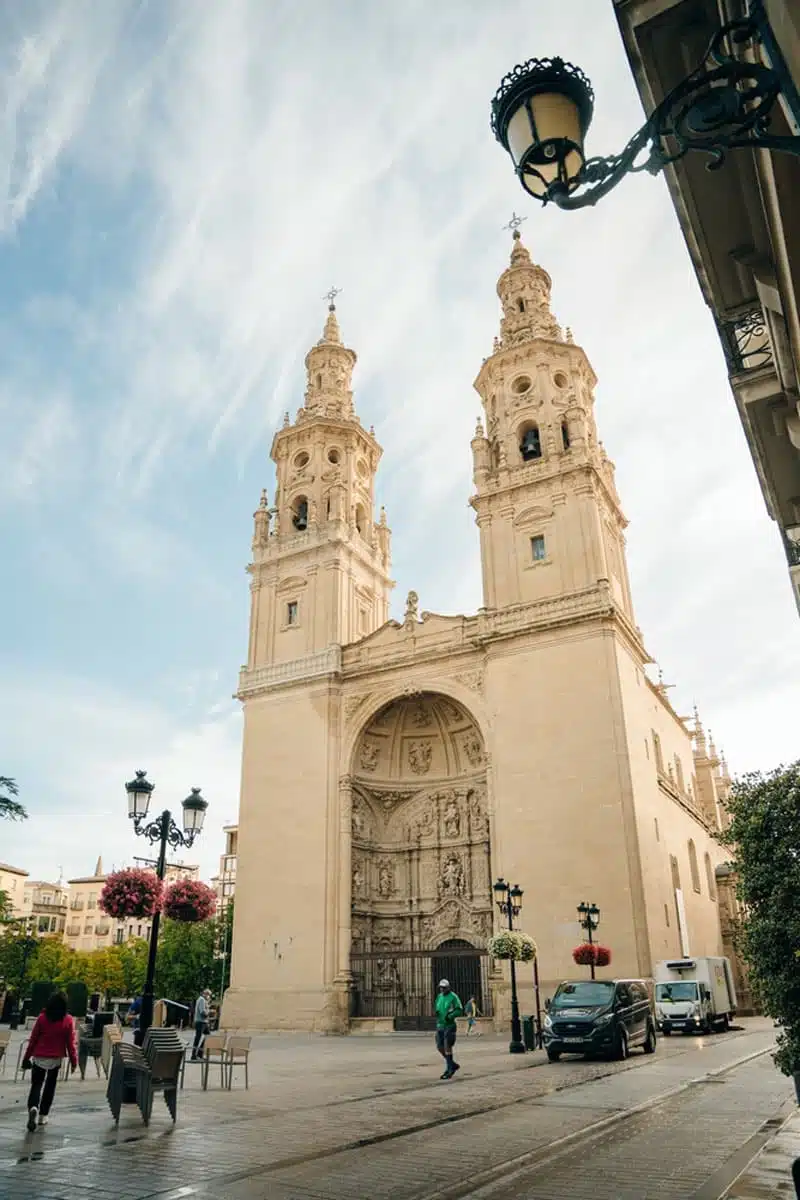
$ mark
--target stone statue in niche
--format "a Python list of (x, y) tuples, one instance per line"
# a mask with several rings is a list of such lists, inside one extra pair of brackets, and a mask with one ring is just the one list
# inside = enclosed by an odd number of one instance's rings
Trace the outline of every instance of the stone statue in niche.
[(432, 755), (432, 746), (430, 742), (422, 741), (415, 741), (410, 743), (408, 751), (408, 762), (411, 769), (417, 775), (427, 774), (430, 768)]
[(353, 801), (351, 820), (351, 825), (352, 835), (357, 838), (363, 838), (367, 835), (365, 813), (361, 802), (356, 797)]
[(474, 791), (470, 793), (468, 800), (470, 816), (473, 833), (480, 834), (485, 834), (488, 830), (488, 819), (484, 811), (482, 799), (479, 792)]
[(394, 885), (394, 874), (391, 862), (385, 859), (378, 864), (378, 892), (380, 896), (386, 898), (391, 896), (395, 890)]
[(360, 863), (356, 863), (353, 867), (352, 874), (352, 893), (353, 897), (362, 897), (364, 888), (364, 877)]
[(416, 833), (417, 837), (422, 838), (429, 837), (433, 835), (435, 831), (434, 824), (434, 815), (431, 808), (426, 808), (423, 812), (416, 826)]
[(449, 838), (456, 838), (460, 836), (461, 822), (461, 818), (458, 805), (454, 796), (451, 794), (445, 806), (443, 817), (445, 835)]
[(360, 749), (360, 764), (362, 769), (373, 773), (377, 767), (379, 755), (379, 747), (373, 743), (362, 742)]
[(439, 882), (439, 896), (462, 896), (465, 891), (465, 882), (463, 866), (458, 855), (452, 854), (444, 861)]

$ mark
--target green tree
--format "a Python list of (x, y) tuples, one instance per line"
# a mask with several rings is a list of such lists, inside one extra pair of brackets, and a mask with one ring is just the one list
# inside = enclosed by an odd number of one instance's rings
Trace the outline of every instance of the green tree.
[(167, 919), (163, 922), (159, 945), (155, 985), (157, 996), (181, 1002), (191, 1002), (203, 988), (208, 987), (215, 991), (215, 951), (217, 944), (217, 929), (215, 920), (196, 922), (178, 922)]
[(14, 798), (18, 796), (18, 787), (14, 779), (7, 777), (0, 776), (0, 817), (15, 820), (26, 819), (28, 814), (25, 808)]
[(738, 879), (738, 895), (744, 907), (740, 944), (755, 989), (765, 1012), (775, 1020), (780, 1029), (775, 1062), (786, 1075), (800, 1070), (800, 867), (800, 761), (765, 773), (750, 773), (734, 783), (728, 803), (730, 825), (720, 838), (732, 850)]
[(215, 920), (217, 937), (217, 962), (215, 966), (215, 979), (213, 987), (221, 999), (230, 984), (231, 957), (232, 951), (234, 908), (234, 900), (231, 899), (222, 915)]
[(119, 964), (122, 979), (120, 994), (126, 997), (135, 997), (142, 993), (145, 981), (149, 947), (147, 941), (140, 939), (133, 939), (125, 943), (111, 947), (109, 953), (112, 953)]
[(75, 977), (76, 952), (68, 947), (58, 937), (43, 937), (38, 940), (36, 953), (27, 973), (32, 982), (49, 981), (59, 990), (63, 990)]
[(13, 911), (11, 898), (7, 892), (1, 889), (0, 890), (0, 923), (10, 916)]

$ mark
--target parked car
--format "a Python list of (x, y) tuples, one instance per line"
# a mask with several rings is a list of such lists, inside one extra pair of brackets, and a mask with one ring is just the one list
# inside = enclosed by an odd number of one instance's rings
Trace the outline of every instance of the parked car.
[(546, 1006), (547, 1011), (543, 1025), (543, 1042), (549, 1061), (557, 1061), (563, 1053), (575, 1053), (585, 1055), (604, 1054), (624, 1060), (634, 1046), (641, 1046), (646, 1054), (653, 1054), (657, 1047), (655, 1018), (646, 982), (642, 980), (583, 980), (563, 982)]

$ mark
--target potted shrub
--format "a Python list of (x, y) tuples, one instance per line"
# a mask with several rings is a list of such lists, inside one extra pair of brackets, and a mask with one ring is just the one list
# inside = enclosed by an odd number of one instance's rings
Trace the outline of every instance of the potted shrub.
[(525, 962), (530, 962), (535, 959), (537, 952), (536, 944), (529, 935), (516, 931), (501, 931), (490, 938), (488, 942), (488, 951), (492, 958), (503, 960), (511, 960)]
[(99, 908), (108, 915), (115, 918), (145, 918), (153, 916), (160, 906), (162, 894), (162, 883), (153, 872), (138, 868), (118, 870), (108, 876), (99, 898)]
[(166, 889), (163, 904), (164, 915), (170, 919), (181, 922), (197, 922), (206, 920), (213, 915), (216, 905), (216, 894), (213, 889), (199, 880), (187, 879), (180, 879)]

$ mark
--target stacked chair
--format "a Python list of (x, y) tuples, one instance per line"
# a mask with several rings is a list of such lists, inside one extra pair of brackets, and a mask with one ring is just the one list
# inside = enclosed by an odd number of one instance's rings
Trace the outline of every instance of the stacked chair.
[(121, 1026), (116, 1022), (106, 1026), (103, 1030), (102, 1043), (100, 1059), (103, 1070), (106, 1078), (108, 1078), (112, 1058), (113, 1046), (123, 1040), (123, 1032)]
[(114, 1120), (118, 1124), (123, 1103), (136, 1101), (145, 1125), (149, 1124), (154, 1096), (158, 1091), (162, 1094), (173, 1121), (177, 1118), (177, 1093), (185, 1055), (185, 1045), (173, 1028), (151, 1028), (146, 1032), (142, 1048), (118, 1040), (113, 1046), (107, 1093), (107, 1098)]
[(7, 1052), (11, 1037), (11, 1030), (6, 1030), (4, 1031), (0, 1031), (0, 1070), (5, 1074), (5, 1069)]

